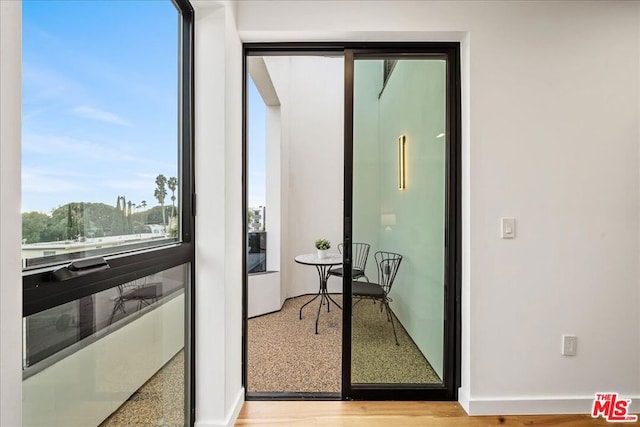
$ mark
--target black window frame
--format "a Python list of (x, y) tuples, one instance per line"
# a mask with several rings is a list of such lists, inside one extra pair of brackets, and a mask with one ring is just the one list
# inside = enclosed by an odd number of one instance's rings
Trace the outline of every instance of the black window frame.
[[(178, 132), (180, 191), (178, 195), (181, 204), (180, 229), (181, 239), (151, 248), (120, 247), (104, 256), (109, 265), (109, 269), (89, 273), (61, 281), (54, 280), (51, 272), (72, 261), (72, 257), (62, 260), (56, 265), (22, 270), (23, 298), (23, 318), (78, 299), (92, 295), (121, 284), (188, 263), (190, 267), (190, 281), (186, 288), (185, 357), (187, 375), (185, 385), (187, 392), (189, 425), (194, 425), (195, 417), (195, 186), (194, 163), (194, 10), (189, 0), (171, 0), (178, 13), (178, 98)], [(83, 256), (91, 255), (90, 251)]]
[(148, 248), (139, 248), (123, 246), (111, 249), (104, 257), (110, 265), (109, 269), (72, 278), (63, 282), (55, 281), (52, 277), (51, 272), (75, 259), (95, 255), (91, 251), (74, 254), (65, 254), (66, 258), (59, 259), (57, 263), (40, 268), (25, 269), (22, 274), (23, 280), (23, 316), (28, 316), (36, 313), (115, 286), (123, 282), (165, 270), (194, 260), (194, 212), (195, 190), (193, 168), (193, 97), (193, 9), (188, 0), (171, 0), (181, 18), (179, 25), (179, 94), (178, 125), (180, 149), (178, 159), (181, 186), (179, 194), (181, 209), (181, 238), (176, 241), (168, 240), (165, 244)]

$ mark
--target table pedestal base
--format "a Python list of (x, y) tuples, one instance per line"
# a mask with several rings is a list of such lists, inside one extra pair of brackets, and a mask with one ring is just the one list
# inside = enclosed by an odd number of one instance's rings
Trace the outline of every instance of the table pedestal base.
[(320, 287), (318, 292), (312, 299), (307, 302), (300, 308), (299, 317), (300, 321), (302, 318), (302, 312), (303, 308), (315, 300), (319, 297), (321, 298), (320, 301), (316, 318), (315, 329), (315, 333), (318, 334), (318, 327), (319, 317), (322, 305), (327, 304), (327, 312), (330, 312), (330, 304), (332, 303), (336, 305), (339, 309), (343, 308), (337, 303), (333, 299), (327, 291), (327, 287), (328, 273), (330, 266), (324, 265), (316, 265), (320, 281)]

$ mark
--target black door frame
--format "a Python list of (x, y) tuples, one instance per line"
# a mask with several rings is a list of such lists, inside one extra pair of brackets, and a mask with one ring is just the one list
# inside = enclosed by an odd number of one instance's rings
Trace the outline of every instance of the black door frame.
[(356, 42), (318, 43), (277, 42), (273, 43), (243, 43), (242, 156), (243, 243), (242, 264), (243, 271), (242, 378), (246, 400), (283, 399), (326, 399), (331, 397), (320, 394), (298, 393), (282, 393), (278, 395), (247, 394), (248, 320), (248, 277), (246, 273), (247, 259), (247, 187), (248, 181), (247, 156), (247, 56), (277, 56), (345, 55), (344, 105), (344, 224), (343, 228), (344, 258), (343, 295), (351, 295), (351, 253), (350, 249), (353, 206), (353, 77), (354, 59), (359, 58), (397, 59), (404, 58), (447, 57), (447, 134), (446, 165), (445, 263), (444, 362), (444, 383), (440, 385), (418, 384), (351, 384), (351, 304), (343, 303), (342, 378), (341, 400), (457, 400), (461, 376), (461, 158), (461, 103), (460, 42)]
[(343, 295), (352, 295), (350, 245), (352, 241), (353, 207), (353, 172), (354, 60), (359, 59), (422, 59), (433, 57), (447, 59), (446, 89), (447, 101), (446, 147), (445, 216), (445, 273), (444, 282), (445, 290), (444, 313), (444, 381), (443, 385), (417, 384), (351, 384), (351, 304), (343, 303), (343, 373), (342, 382), (343, 398), (358, 400), (457, 400), (457, 392), (460, 385), (461, 325), (461, 203), (461, 184), (460, 57), (460, 43), (373, 43), (345, 49), (345, 107), (344, 130), (344, 240), (345, 244)]

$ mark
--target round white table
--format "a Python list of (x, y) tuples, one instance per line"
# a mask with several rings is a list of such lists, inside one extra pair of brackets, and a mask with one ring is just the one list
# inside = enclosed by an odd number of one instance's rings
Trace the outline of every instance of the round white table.
[(325, 258), (318, 258), (316, 254), (304, 254), (295, 257), (295, 262), (305, 265), (315, 266), (318, 272), (320, 285), (317, 295), (315, 296), (300, 308), (299, 318), (302, 319), (302, 309), (319, 297), (321, 298), (317, 314), (315, 328), (315, 333), (318, 334), (318, 324), (321, 308), (326, 300), (327, 305), (327, 311), (330, 312), (330, 303), (333, 302), (338, 308), (343, 309), (335, 302), (327, 291), (327, 282), (329, 275), (329, 271), (332, 266), (339, 265), (343, 263), (342, 255), (338, 254), (330, 254)]

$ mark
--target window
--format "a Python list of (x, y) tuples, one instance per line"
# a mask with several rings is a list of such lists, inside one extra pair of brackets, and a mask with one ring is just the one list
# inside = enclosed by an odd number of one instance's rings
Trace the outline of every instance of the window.
[(387, 59), (383, 60), (383, 87), (387, 82), (397, 62), (397, 60), (392, 60)]
[[(187, 0), (74, 1), (23, 1), (22, 255), (23, 261), (23, 419), (26, 424), (45, 425), (53, 415), (60, 424), (100, 425), (119, 406), (149, 394), (131, 395), (171, 361), (179, 377), (162, 383), (174, 403), (155, 412), (149, 422), (191, 425), (194, 410), (192, 341), (194, 249), (193, 184), (193, 10)], [(55, 395), (55, 414), (47, 408)]]
[(110, 254), (127, 250), (173, 243), (180, 240), (183, 182), (181, 178), (179, 120), (179, 12), (170, 1), (84, 2), (70, 1), (28, 2), (23, 3), (23, 162), (22, 166), (23, 264), (24, 268), (63, 262), (73, 258)]

